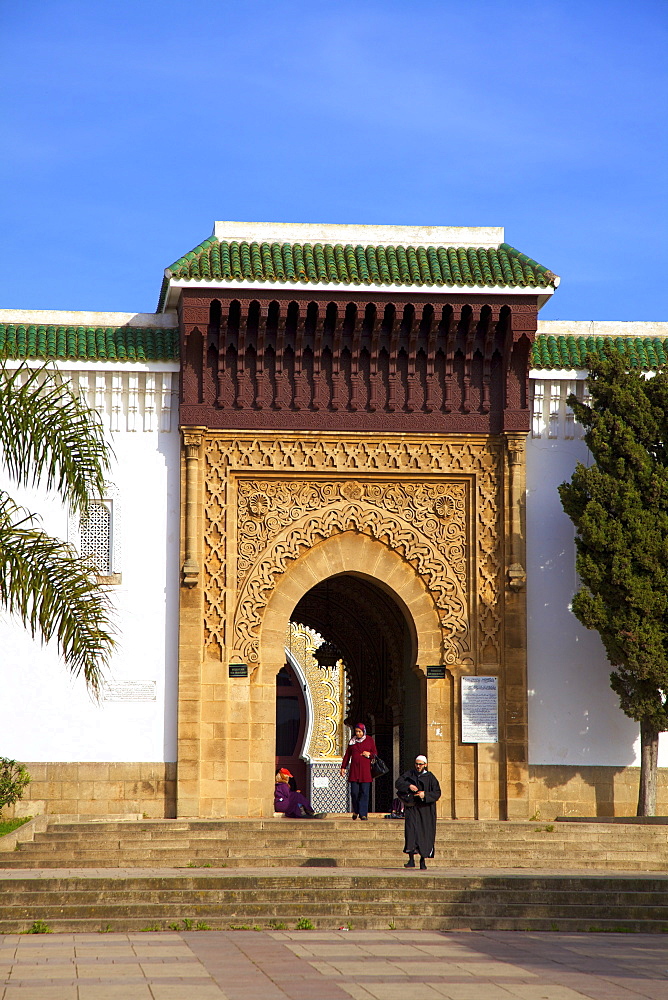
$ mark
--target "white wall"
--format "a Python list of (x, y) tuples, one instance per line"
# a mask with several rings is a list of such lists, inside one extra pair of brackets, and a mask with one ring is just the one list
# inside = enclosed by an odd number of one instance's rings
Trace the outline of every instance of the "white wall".
[[(97, 384), (97, 396), (107, 429), (113, 423), (120, 429), (109, 433), (117, 457), (109, 479), (118, 488), (122, 514), (121, 561), (122, 583), (110, 589), (118, 612), (118, 643), (108, 676), (113, 680), (151, 680), (156, 682), (156, 701), (93, 703), (82, 681), (71, 678), (53, 646), (43, 647), (4, 613), (0, 614), (0, 640), (2, 680), (2, 731), (0, 735), (0, 755), (30, 761), (160, 762), (176, 760), (176, 713), (178, 602), (179, 494), (179, 444), (175, 393), (177, 365), (153, 365), (98, 366), (95, 375), (105, 374), (106, 391)], [(2, 476), (1, 483), (15, 499), (43, 517), (43, 529), (65, 540), (68, 536), (68, 513), (59, 501), (43, 491), (19, 491)], [(151, 387), (155, 378), (165, 390), (156, 418)], [(138, 377), (139, 385), (134, 402), (128, 398), (127, 386), (129, 375)], [(119, 373), (125, 382), (120, 416), (117, 405)], [(112, 391), (112, 374), (117, 374), (115, 397)], [(96, 391), (91, 377), (90, 396)]]
[[(532, 372), (533, 399), (544, 398), (535, 408), (533, 430), (527, 442), (527, 558), (529, 732), (529, 759), (532, 764), (602, 765), (639, 765), (638, 725), (621, 712), (617, 697), (609, 686), (610, 667), (598, 633), (583, 628), (568, 607), (578, 585), (575, 567), (574, 528), (561, 506), (556, 487), (570, 478), (578, 460), (588, 465), (591, 460), (579, 426), (568, 419), (565, 398), (575, 384), (582, 392), (584, 373)], [(659, 764), (668, 767), (668, 742), (662, 735)]]

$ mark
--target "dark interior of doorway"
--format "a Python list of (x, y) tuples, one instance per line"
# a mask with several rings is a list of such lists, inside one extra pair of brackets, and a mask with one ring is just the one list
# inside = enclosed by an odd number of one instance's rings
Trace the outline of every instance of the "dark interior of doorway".
[(372, 809), (376, 812), (389, 813), (394, 795), (394, 783), (399, 773), (411, 764), (417, 753), (426, 752), (426, 695), (424, 675), (415, 670), (415, 640), (404, 614), (394, 597), (370, 578), (355, 574), (340, 574), (329, 578), (313, 588), (299, 601), (292, 615), (292, 621), (311, 627), (336, 647), (345, 665), (348, 691), (345, 721), (349, 728), (362, 721), (375, 739), (379, 754), (389, 766), (390, 773), (374, 782)]
[(301, 756), (306, 726), (306, 706), (301, 684), (290, 664), (286, 663), (276, 676), (276, 768), (286, 768), (294, 777), (294, 787), (305, 791), (307, 787), (305, 763)]

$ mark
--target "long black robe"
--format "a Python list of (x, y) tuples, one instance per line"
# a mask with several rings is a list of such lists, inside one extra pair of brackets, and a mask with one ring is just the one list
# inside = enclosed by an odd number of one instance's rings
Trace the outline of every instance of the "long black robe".
[[(404, 853), (417, 854), (426, 858), (434, 858), (434, 850), (436, 826), (436, 801), (442, 796), (438, 779), (427, 769), (420, 774), (412, 768), (397, 779), (396, 786), (399, 796), (405, 804), (405, 840)], [(408, 787), (413, 783), (419, 790), (424, 791), (424, 798), (417, 797)]]

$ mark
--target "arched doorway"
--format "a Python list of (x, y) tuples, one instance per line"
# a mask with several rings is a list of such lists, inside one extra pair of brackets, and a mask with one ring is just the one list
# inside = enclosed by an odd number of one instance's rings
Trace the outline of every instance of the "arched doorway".
[[(426, 684), (423, 672), (416, 668), (416, 641), (408, 620), (393, 593), (368, 576), (349, 572), (330, 576), (310, 589), (297, 603), (291, 615), (292, 628), (307, 628), (333, 647), (343, 676), (337, 688), (341, 704), (337, 718), (343, 722), (331, 768), (333, 775), (347, 744), (351, 727), (361, 720), (375, 739), (379, 752), (390, 768), (389, 773), (373, 782), (372, 811), (389, 812), (394, 794), (394, 781), (398, 773), (426, 747)], [(310, 668), (305, 674), (312, 697), (303, 697), (300, 680), (287, 663), (277, 674), (277, 759), (296, 775), (305, 763), (293, 761), (294, 767), (279, 755), (288, 751), (287, 742), (301, 741), (307, 728), (317, 727), (311, 738), (311, 746), (318, 745), (317, 725), (331, 727), (332, 695), (331, 677), (326, 666), (317, 668), (318, 650), (309, 658)], [(308, 719), (309, 706), (318, 701), (318, 687), (329, 686), (330, 714)], [(335, 811), (346, 811), (340, 790), (331, 787), (329, 803), (325, 792), (320, 793), (320, 807)], [(310, 767), (309, 747), (304, 746), (303, 760)]]
[[(259, 669), (253, 683), (252, 712), (257, 720), (275, 719), (276, 676), (285, 664), (292, 623), (298, 620), (340, 646), (348, 659), (349, 690), (346, 699), (346, 716), (353, 724), (361, 713), (379, 740), (379, 749), (392, 769), (384, 791), (379, 791), (376, 809), (387, 807), (396, 772), (419, 748), (428, 753), (446, 788), (452, 749), (451, 727), (439, 720), (452, 718), (452, 686), (449, 677), (426, 682), (426, 665), (438, 662), (443, 653), (441, 624), (434, 600), (414, 566), (387, 544), (356, 531), (346, 531), (327, 538), (301, 552), (274, 583), (260, 626), (258, 655)], [(264, 730), (272, 742), (255, 743), (257, 754), (265, 753), (267, 781), (275, 766), (275, 724)], [(316, 774), (320, 782), (335, 786), (340, 764), (340, 755), (337, 763), (333, 758)], [(316, 688), (331, 683), (313, 662)], [(341, 741), (341, 753), (349, 738), (348, 729)], [(329, 810), (323, 802), (316, 807)]]
[(294, 777), (297, 787), (303, 789), (307, 787), (307, 773), (303, 755), (304, 741), (309, 720), (303, 680), (288, 660), (278, 673), (276, 679), (276, 767), (288, 769)]

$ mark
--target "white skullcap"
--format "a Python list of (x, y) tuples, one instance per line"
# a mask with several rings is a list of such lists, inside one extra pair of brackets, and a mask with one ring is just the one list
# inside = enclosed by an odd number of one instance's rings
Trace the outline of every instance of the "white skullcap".
[(426, 756), (422, 755), (418, 755), (415, 760), (416, 760), (416, 764), (418, 762), (427, 763), (427, 759)]

